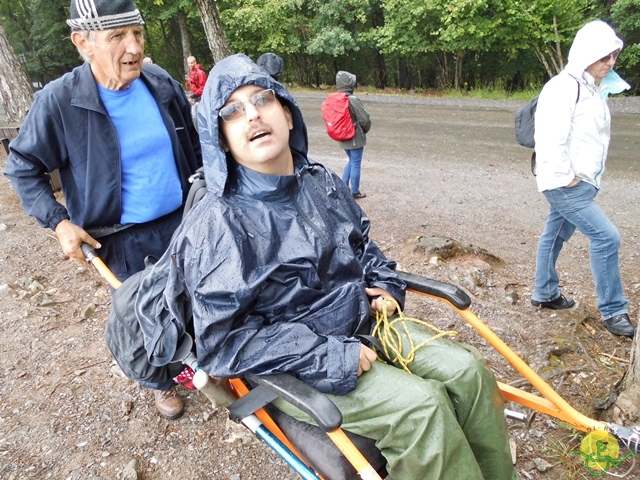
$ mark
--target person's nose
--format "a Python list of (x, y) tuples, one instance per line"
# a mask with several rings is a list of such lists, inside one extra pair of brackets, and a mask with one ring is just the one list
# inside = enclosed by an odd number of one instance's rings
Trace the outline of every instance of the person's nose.
[(144, 40), (140, 37), (136, 36), (132, 31), (128, 31), (125, 37), (126, 52), (134, 55), (141, 54), (143, 50)]
[(245, 114), (248, 120), (252, 120), (256, 119), (260, 117), (260, 112), (258, 108), (250, 102), (248, 101), (244, 104)]

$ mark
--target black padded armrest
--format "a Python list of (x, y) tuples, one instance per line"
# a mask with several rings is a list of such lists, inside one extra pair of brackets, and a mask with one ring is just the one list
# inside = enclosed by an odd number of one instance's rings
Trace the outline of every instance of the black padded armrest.
[(463, 310), (467, 308), (471, 305), (471, 298), (461, 289), (454, 285), (437, 281), (421, 276), (401, 271), (397, 271), (398, 275), (406, 283), (408, 288), (415, 291), (427, 294), (445, 299), (457, 308)]
[(288, 374), (278, 374), (276, 375), (265, 375), (261, 376), (249, 375), (246, 376), (247, 380), (255, 383), (269, 390), (306, 413), (311, 416), (324, 431), (332, 431), (339, 427), (342, 423), (342, 417), (341, 413), (334, 403), (325, 395), (304, 383), (300, 380)]

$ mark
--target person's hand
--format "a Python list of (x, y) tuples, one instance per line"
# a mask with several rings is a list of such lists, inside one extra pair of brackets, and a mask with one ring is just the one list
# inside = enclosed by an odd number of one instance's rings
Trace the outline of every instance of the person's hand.
[[(376, 287), (372, 288), (365, 288), (365, 292), (368, 297), (374, 297), (370, 305), (372, 310), (378, 312), (383, 312), (383, 304), (387, 304), (386, 305), (387, 316), (391, 316), (395, 313), (396, 309), (396, 304), (392, 295), (387, 291), (381, 288)], [(383, 299), (388, 299), (391, 301), (384, 302)]]
[(85, 257), (80, 248), (83, 242), (89, 244), (92, 248), (97, 249), (101, 247), (100, 243), (89, 235), (85, 230), (68, 220), (63, 220), (55, 227), (55, 234), (62, 248), (64, 254), (78, 264), (85, 267), (89, 267)]
[(360, 355), (358, 369), (358, 377), (371, 369), (372, 364), (376, 361), (377, 357), (376, 353), (372, 349), (368, 347), (361, 343)]

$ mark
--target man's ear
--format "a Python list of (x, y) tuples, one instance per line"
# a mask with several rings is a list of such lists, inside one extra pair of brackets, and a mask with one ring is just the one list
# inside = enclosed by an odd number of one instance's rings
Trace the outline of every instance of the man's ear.
[(288, 107), (289, 106), (283, 105), (283, 109), (285, 114), (285, 118), (287, 119), (288, 127), (289, 125), (289, 130), (292, 130), (293, 128), (293, 121), (291, 112)]
[(228, 153), (230, 149), (229, 148), (223, 135), (221, 133), (219, 136), (219, 143), (220, 145), (223, 149), (225, 153)]
[(71, 35), (71, 40), (75, 47), (81, 52), (88, 56), (92, 56), (92, 49), (90, 43), (87, 38), (83, 36), (80, 32), (74, 31)]

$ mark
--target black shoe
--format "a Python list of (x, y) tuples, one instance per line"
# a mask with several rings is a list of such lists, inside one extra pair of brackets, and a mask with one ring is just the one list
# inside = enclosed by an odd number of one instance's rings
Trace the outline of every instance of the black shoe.
[(353, 194), (352, 193), (353, 198), (357, 200), (358, 199), (366, 198), (366, 194), (360, 193), (362, 192), (358, 192)]
[(615, 335), (628, 337), (633, 338), (635, 334), (635, 328), (631, 322), (629, 318), (628, 314), (624, 313), (610, 318), (603, 321), (604, 325), (608, 331)]
[(575, 305), (575, 301), (573, 299), (565, 297), (564, 295), (560, 295), (559, 297), (552, 301), (544, 302), (537, 301), (535, 300), (531, 300), (531, 304), (536, 307), (546, 308), (558, 310), (567, 309), (571, 308)]

